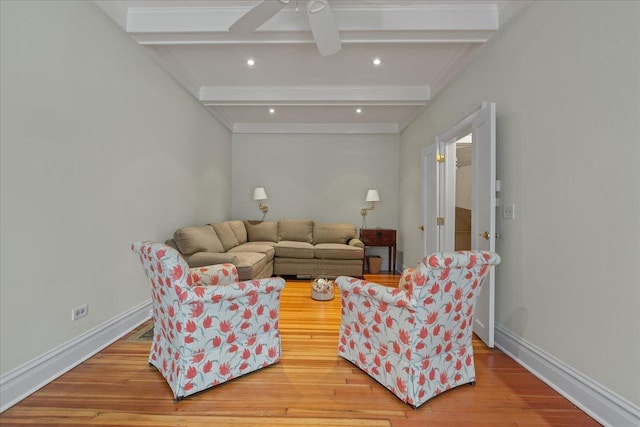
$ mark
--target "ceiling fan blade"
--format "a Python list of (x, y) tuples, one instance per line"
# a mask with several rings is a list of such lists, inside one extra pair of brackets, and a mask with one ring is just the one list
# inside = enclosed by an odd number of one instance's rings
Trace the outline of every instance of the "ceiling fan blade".
[(246, 34), (255, 30), (266, 22), (288, 4), (290, 0), (263, 0), (229, 27), (229, 31), (238, 34)]
[(308, 19), (313, 35), (315, 41), (319, 51), (322, 56), (328, 56), (337, 53), (341, 48), (341, 42), (335, 18), (330, 8), (327, 0), (309, 0), (307, 5)]

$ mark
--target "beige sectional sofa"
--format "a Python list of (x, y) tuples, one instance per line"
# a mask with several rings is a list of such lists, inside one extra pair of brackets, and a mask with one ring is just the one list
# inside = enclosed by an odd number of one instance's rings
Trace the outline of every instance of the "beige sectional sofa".
[(235, 220), (195, 227), (184, 227), (175, 231), (173, 239), (167, 242), (181, 252), (190, 267), (195, 267), (223, 263), (233, 263), (236, 267), (241, 280), (269, 277), (273, 275), (290, 275), (304, 277), (326, 276), (333, 277), (341, 275), (360, 277), (363, 271), (364, 245), (357, 237), (356, 227), (351, 224), (330, 224), (316, 223), (311, 220), (284, 219), (277, 221), (245, 221)]

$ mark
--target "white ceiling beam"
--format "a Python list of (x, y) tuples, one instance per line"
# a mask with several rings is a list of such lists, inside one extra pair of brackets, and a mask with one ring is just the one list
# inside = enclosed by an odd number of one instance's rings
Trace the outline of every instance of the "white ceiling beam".
[(280, 104), (299, 105), (310, 104), (329, 105), (367, 102), (371, 105), (377, 104), (386, 105), (425, 105), (430, 99), (430, 88), (426, 86), (313, 86), (287, 86), (236, 87), (226, 86), (201, 87), (198, 99), (205, 105), (227, 105), (244, 104), (263, 105), (276, 103)]
[[(314, 43), (311, 32), (272, 32), (252, 33), (244, 35), (239, 35), (231, 33), (218, 33), (196, 32), (194, 33), (139, 33), (131, 35), (141, 44), (150, 46), (157, 45), (184, 45), (191, 44), (195, 45), (232, 44), (289, 44)], [(495, 31), (441, 31), (404, 31), (386, 32), (376, 31), (364, 32), (342, 31), (340, 33), (342, 43), (348, 44), (367, 43), (475, 43), (479, 44), (484, 43), (493, 35)]]
[(272, 124), (256, 123), (236, 123), (233, 128), (233, 133), (242, 134), (260, 133), (261, 134), (283, 134), (287, 133), (292, 134), (397, 134), (400, 130), (396, 123), (319, 123), (297, 123), (293, 124), (287, 123), (276, 123)]
[[(448, 4), (419, 5), (389, 8), (360, 7), (346, 8), (333, 7), (333, 11), (340, 31), (496, 31), (499, 27), (499, 14), (495, 4), (452, 3)], [(195, 32), (228, 32), (228, 28), (250, 8), (245, 8), (220, 6), (160, 7), (156, 5), (148, 7), (128, 7), (126, 23), (126, 31), (130, 33), (172, 33)], [(257, 33), (273, 31), (284, 32), (310, 31), (305, 11), (296, 12), (292, 6), (284, 9), (257, 30)]]

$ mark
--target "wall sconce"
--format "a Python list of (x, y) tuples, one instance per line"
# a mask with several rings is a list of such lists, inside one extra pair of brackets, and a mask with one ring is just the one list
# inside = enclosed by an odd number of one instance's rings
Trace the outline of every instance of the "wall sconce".
[(256, 187), (254, 190), (253, 196), (253, 200), (255, 200), (259, 202), (259, 208), (262, 213), (263, 211), (263, 218), (269, 210), (268, 206), (263, 204), (262, 201), (267, 199), (266, 191), (265, 191), (264, 187)]
[(371, 204), (369, 208), (361, 208), (362, 222), (362, 229), (367, 227), (366, 221), (366, 217), (369, 210), (375, 209), (375, 202), (380, 201), (380, 197), (378, 191), (375, 189), (369, 189), (367, 193), (365, 201)]

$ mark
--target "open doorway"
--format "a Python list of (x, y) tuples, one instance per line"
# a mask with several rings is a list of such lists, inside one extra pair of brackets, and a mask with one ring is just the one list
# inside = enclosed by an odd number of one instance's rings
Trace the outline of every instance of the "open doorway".
[(461, 250), (470, 250), (472, 246), (471, 240), (472, 224), (472, 151), (472, 133), (456, 140), (456, 170), (455, 211), (454, 248), (456, 251)]
[[(495, 104), (483, 102), (480, 107), (473, 110), (436, 137), (436, 143), (423, 149), (422, 156), (423, 172), (422, 207), (423, 221), (423, 240), (424, 256), (434, 252), (449, 251), (461, 248), (467, 249), (469, 239), (471, 250), (495, 251), (495, 209), (496, 203), (495, 150)], [(481, 289), (475, 310), (474, 323), (474, 332), (491, 348), (494, 344), (495, 304), (495, 275), (492, 268)], [(458, 165), (461, 175), (468, 175), (470, 183), (467, 195), (457, 195), (456, 181), (465, 182), (465, 177), (458, 178)], [(462, 158), (465, 150), (470, 150), (470, 159), (467, 164)], [(460, 242), (456, 245), (456, 230), (462, 231)], [(465, 198), (471, 198), (471, 207), (463, 205)], [(460, 148), (460, 159), (458, 164), (458, 148)], [(469, 133), (473, 137), (467, 141)], [(463, 222), (471, 222), (470, 227)]]

